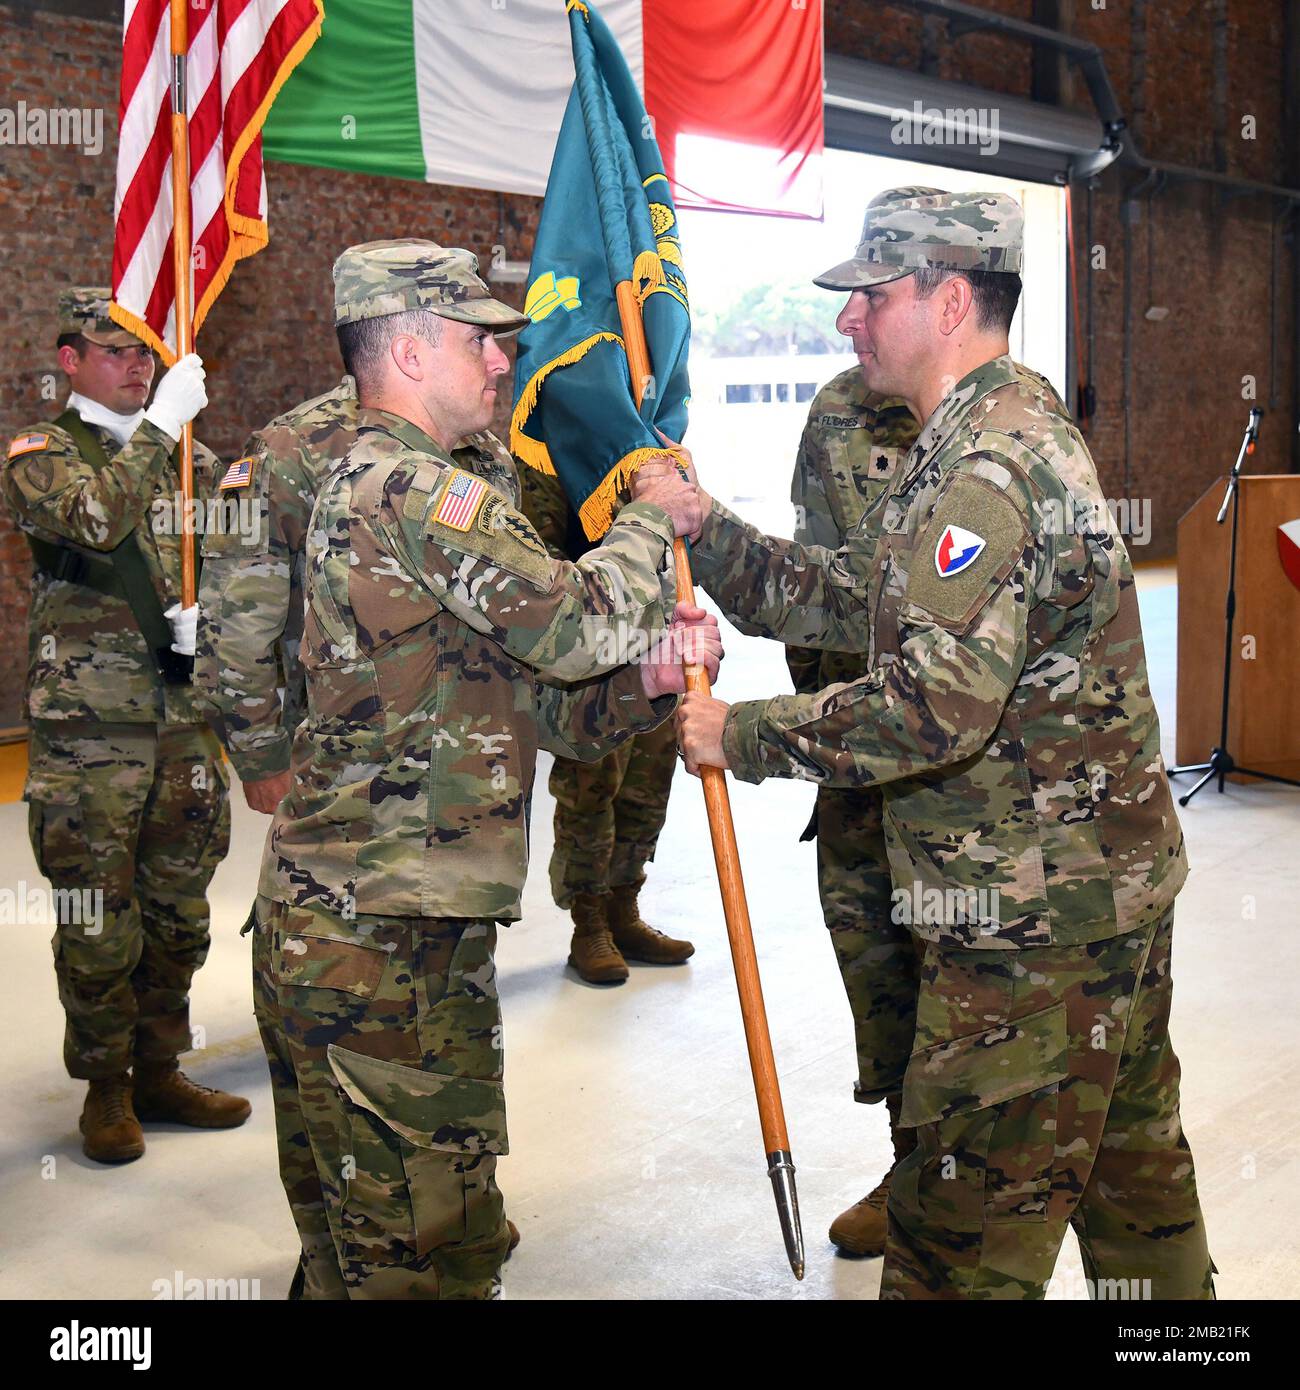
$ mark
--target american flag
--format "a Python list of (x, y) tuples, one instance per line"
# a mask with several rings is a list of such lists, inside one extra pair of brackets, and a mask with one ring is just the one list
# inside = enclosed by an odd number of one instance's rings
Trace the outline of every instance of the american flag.
[[(276, 92), (318, 36), (324, 13), (322, 0), (185, 0), (188, 19), (187, 97), (190, 149), (194, 326), (197, 330), (238, 260), (261, 249), (269, 240), (260, 129)], [(153, 345), (168, 363), (174, 360), (177, 339), (172, 245), (170, 0), (126, 0), (119, 108), (119, 143), (112, 282), (115, 320)]]
[(231, 489), (243, 486), (249, 482), (251, 475), (252, 465), (254, 461), (252, 456), (246, 456), (235, 461), (230, 465), (220, 481), (219, 490)]
[(454, 473), (446, 488), (433, 518), (455, 530), (467, 531), (474, 520), (481, 504), (489, 490), (486, 483), (470, 474), (458, 469)]

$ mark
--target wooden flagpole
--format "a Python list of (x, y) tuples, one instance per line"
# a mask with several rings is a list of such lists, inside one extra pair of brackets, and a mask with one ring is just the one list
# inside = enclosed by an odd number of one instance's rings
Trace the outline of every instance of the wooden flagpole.
[[(792, 1159), (758, 967), (724, 770), (705, 766), (700, 771), (749, 1056), (766, 1156), (791, 1269), (799, 1280), (804, 1276), (804, 1250)], [(651, 366), (639, 302), (631, 281), (622, 281), (615, 290), (636, 403), (639, 409)], [(678, 602), (696, 603), (686, 541), (679, 537), (674, 542)], [(710, 696), (712, 687), (703, 667), (686, 665), (687, 689)]]
[[(191, 193), (186, 78), (189, 0), (170, 0), (170, 50), (172, 63), (171, 106), (173, 229), (173, 258), (175, 289), (174, 307), (178, 359), (193, 351)], [(182, 509), (181, 557), (182, 565), (182, 607), (189, 608), (196, 603), (195, 549), (193, 507), (193, 423), (186, 423), (182, 430), (180, 468)]]

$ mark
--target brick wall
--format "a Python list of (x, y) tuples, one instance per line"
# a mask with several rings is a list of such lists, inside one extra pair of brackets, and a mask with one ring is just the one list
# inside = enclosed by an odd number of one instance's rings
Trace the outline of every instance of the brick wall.
[[(1290, 250), (1272, 221), (1279, 208), (1261, 198), (1231, 198), (1205, 184), (1178, 182), (1135, 204), (1141, 219), (1125, 225), (1124, 197), (1141, 175), (1111, 168), (1090, 191), (1076, 190), (1076, 230), (1082, 253), (1090, 197), (1093, 243), (1105, 248), (1107, 268), (1093, 276), (1091, 314), (1098, 409), (1088, 432), (1107, 495), (1151, 498), (1154, 532), (1146, 557), (1172, 554), (1177, 518), (1229, 462), (1244, 419), (1241, 377), (1256, 378), (1259, 404), (1269, 410), (1254, 468), (1262, 472), (1289, 472), (1295, 420), (1295, 288)], [(534, 199), (272, 164), (269, 179), (273, 237), (268, 250), (240, 265), (202, 331), (212, 399), (200, 435), (221, 453), (236, 451), (249, 427), (329, 384), (339, 372), (330, 321), (329, 268), (338, 248), (355, 241), (412, 233), (471, 248), (485, 260), (498, 242), (512, 259), (529, 257), (539, 206)], [(52, 345), (52, 305), (60, 284), (109, 278), (119, 23), (83, 17), (115, 6), (28, 0), (0, 8), (0, 105), (103, 107), (106, 114), (104, 148), (96, 159), (68, 149), (0, 147), (0, 285), (7, 329), (0, 337), (0, 439), (49, 412), (41, 392), (59, 379)], [(1294, 135), (1288, 143), (1283, 75), (1285, 0), (1112, 0), (1096, 11), (1089, 0), (1059, 0), (1061, 23), (1103, 47), (1113, 83), (1145, 155), (1273, 183), (1296, 180)], [(941, 23), (879, 0), (826, 0), (827, 48), (1027, 97), (1031, 90), (1030, 49), (988, 32), (947, 43)], [(0, 644), (15, 655), (0, 686), (0, 728), (19, 719), (27, 566), (25, 546), (0, 517)], [(986, 8), (1028, 19), (1043, 8), (1029, 0), (983, 0)], [(1087, 106), (1082, 84), (1065, 75), (1065, 100)], [(1143, 317), (1150, 302), (1170, 308), (1162, 323)], [(1256, 139), (1241, 138), (1242, 116), (1256, 117)], [(1276, 315), (1277, 353), (1270, 351), (1270, 311)]]

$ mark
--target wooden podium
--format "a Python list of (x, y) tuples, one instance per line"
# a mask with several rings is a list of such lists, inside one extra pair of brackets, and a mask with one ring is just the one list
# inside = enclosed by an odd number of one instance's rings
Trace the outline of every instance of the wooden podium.
[[(1237, 765), (1275, 776), (1300, 779), (1300, 593), (1283, 571), (1278, 549), (1277, 526), (1300, 517), (1300, 475), (1240, 475), (1236, 595), (1227, 748)], [(1222, 525), (1215, 522), (1228, 480), (1221, 476), (1179, 521), (1177, 536), (1178, 603), (1177, 754), (1179, 765), (1208, 762), (1212, 748), (1220, 744), (1226, 600), (1232, 519), (1231, 505)], [(1198, 778), (1187, 772), (1172, 783), (1177, 796), (1189, 791)], [(1252, 778), (1230, 774), (1230, 780), (1251, 783)]]

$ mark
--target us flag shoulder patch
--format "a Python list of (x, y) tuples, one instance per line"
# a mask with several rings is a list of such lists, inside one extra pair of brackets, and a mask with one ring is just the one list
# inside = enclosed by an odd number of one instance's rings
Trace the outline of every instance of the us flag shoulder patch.
[(219, 491), (244, 487), (251, 482), (256, 461), (255, 456), (246, 456), (235, 461), (228, 467), (219, 484)]
[(48, 447), (50, 436), (45, 433), (29, 433), (15, 437), (8, 448), (8, 458), (11, 459)]
[(482, 479), (456, 468), (451, 474), (432, 519), (454, 530), (464, 532), (470, 529), (490, 491), (489, 486)]

